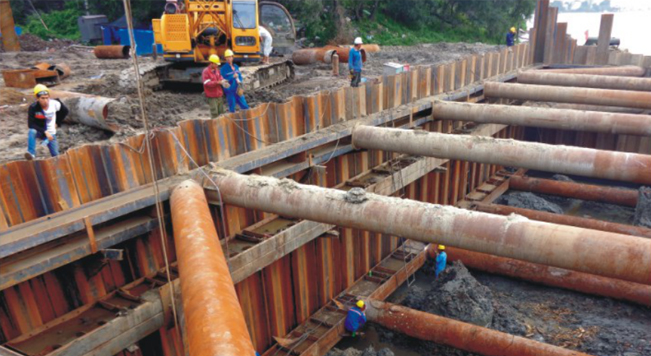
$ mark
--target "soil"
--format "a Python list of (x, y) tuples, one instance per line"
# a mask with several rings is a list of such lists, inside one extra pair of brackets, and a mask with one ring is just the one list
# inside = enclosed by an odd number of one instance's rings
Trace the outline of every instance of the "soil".
[[(71, 67), (72, 75), (52, 89), (116, 98), (109, 106), (109, 118), (120, 125), (120, 130), (114, 134), (75, 123), (65, 123), (56, 131), (61, 153), (70, 148), (92, 143), (111, 143), (142, 132), (142, 124), (131, 60), (125, 59), (96, 60), (91, 49), (76, 45), (69, 41), (44, 41), (29, 35), (22, 35), (20, 39), (25, 51), (0, 53), (0, 70), (28, 68), (43, 61), (52, 64), (65, 63)], [(498, 46), (479, 44), (447, 43), (407, 47), (385, 47), (378, 53), (370, 54), (364, 66), (363, 76), (370, 80), (382, 75), (383, 63), (390, 62), (406, 63), (412, 66), (439, 63), (454, 60), (470, 54), (496, 50)], [(145, 99), (150, 125), (154, 127), (170, 127), (183, 120), (209, 117), (209, 111), (201, 92), (201, 88), (168, 88), (159, 91), (145, 90)], [(245, 95), (250, 106), (265, 102), (282, 102), (294, 95), (306, 95), (323, 90), (335, 89), (348, 86), (347, 65), (342, 63), (339, 77), (332, 78), (330, 65), (321, 63), (312, 65), (295, 67), (296, 76), (292, 81), (263, 90), (246, 92)], [(22, 159), (26, 148), (26, 114), (33, 97), (29, 89), (6, 88), (3, 80), (0, 84), (0, 149), (3, 153), (0, 162)], [(141, 68), (151, 67), (156, 63), (151, 57), (140, 57)], [(38, 146), (37, 157), (42, 158), (48, 156), (46, 148)], [(285, 60), (280, 57), (273, 60)]]
[(390, 349), (386, 348), (381, 349), (377, 351), (372, 347), (369, 347), (363, 350), (358, 350), (353, 348), (349, 348), (344, 350), (341, 350), (336, 348), (328, 352), (325, 356), (396, 356)]
[(640, 187), (638, 197), (638, 202), (636, 206), (635, 212), (634, 223), (635, 225), (644, 227), (651, 228), (651, 188), (647, 187)]

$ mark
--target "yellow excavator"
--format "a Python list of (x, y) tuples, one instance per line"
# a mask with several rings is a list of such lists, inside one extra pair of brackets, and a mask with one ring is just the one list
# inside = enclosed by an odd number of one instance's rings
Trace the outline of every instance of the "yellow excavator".
[(259, 31), (259, 26), (263, 25), (272, 34), (274, 50), (282, 55), (293, 52), (296, 35), (292, 18), (286, 9), (278, 3), (266, 1), (260, 3), (256, 0), (167, 0), (163, 15), (158, 19), (152, 21), (155, 43), (162, 45), (163, 55), (166, 65), (156, 67), (156, 72), (161, 83), (201, 83), (201, 72), (207, 64), (210, 54), (216, 54), (223, 58), (224, 51), (231, 49), (234, 53), (234, 61), (240, 64), (246, 89), (257, 89), (271, 86), (289, 80), (294, 74), (291, 60), (274, 61), (270, 64), (260, 65), (262, 58)]

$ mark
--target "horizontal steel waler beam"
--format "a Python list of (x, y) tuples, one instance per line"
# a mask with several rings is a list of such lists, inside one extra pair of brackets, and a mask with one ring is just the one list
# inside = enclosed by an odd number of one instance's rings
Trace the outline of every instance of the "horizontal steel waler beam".
[[(154, 197), (152, 184), (147, 185), (107, 197), (15, 226), (0, 232), (0, 259), (57, 239), (85, 229), (84, 218), (89, 218), (92, 225), (96, 225), (153, 205), (157, 198), (161, 200), (169, 200), (170, 188), (182, 180), (196, 175), (197, 169), (187, 174), (159, 180), (160, 193), (159, 197)], [(433, 100), (458, 100), (483, 92), (483, 84), (474, 84), (453, 92), (431, 96), (397, 108), (376, 113), (364, 118), (342, 122), (316, 132), (310, 133), (257, 150), (236, 156), (217, 163), (219, 167), (243, 173), (277, 162), (292, 156), (351, 136), (353, 127), (359, 124), (372, 126), (381, 125), (400, 119), (431, 110)], [(502, 81), (513, 80), (516, 76), (516, 70), (509, 73), (491, 78), (491, 80)], [(305, 168), (305, 163), (299, 163), (295, 169), (288, 171), (289, 175)], [(349, 147), (334, 153), (333, 157), (350, 152)]]

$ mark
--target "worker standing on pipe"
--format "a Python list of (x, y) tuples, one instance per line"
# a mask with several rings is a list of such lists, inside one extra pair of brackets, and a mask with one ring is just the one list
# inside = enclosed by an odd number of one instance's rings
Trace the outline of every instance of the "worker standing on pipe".
[(507, 33), (506, 38), (506, 44), (509, 48), (510, 50), (510, 47), (514, 46), (515, 42), (516, 29), (515, 27), (511, 27), (509, 32)]
[(438, 245), (438, 251), (436, 259), (435, 268), (435, 277), (438, 278), (439, 274), (445, 269), (447, 261), (447, 255), (445, 251), (445, 246), (443, 245)]
[(361, 47), (363, 43), (361, 36), (354, 39), (354, 47), (350, 49), (349, 54), (349, 68), (351, 79), (351, 87), (358, 87), (361, 81), (362, 63)]
[(363, 300), (358, 300), (355, 307), (352, 307), (348, 312), (345, 321), (345, 327), (347, 331), (351, 332), (352, 337), (356, 336), (357, 332), (367, 321), (365, 313), (366, 306)]
[(210, 65), (202, 71), (202, 79), (206, 98), (209, 105), (211, 118), (215, 119), (221, 114), (225, 112), (224, 108), (223, 95), (224, 95), (222, 87), (227, 88), (229, 87), (228, 81), (224, 80), (219, 70), (220, 60), (219, 56), (212, 54), (209, 58)]
[(50, 98), (50, 90), (44, 84), (37, 84), (34, 88), (35, 102), (31, 104), (28, 110), (28, 150), (25, 154), (25, 157), (28, 161), (34, 159), (36, 154), (36, 139), (42, 140), (42, 145), (47, 145), (52, 157), (59, 155), (56, 131), (59, 124), (65, 119), (69, 112), (68, 108), (59, 100)]
[(269, 64), (269, 58), (271, 51), (272, 53), (272, 48), (273, 38), (270, 32), (264, 26), (259, 26), (259, 34), (262, 50), (263, 57), (262, 64)]
[(223, 78), (228, 81), (229, 87), (224, 89), (230, 112), (235, 112), (237, 103), (241, 109), (250, 109), (243, 95), (242, 83), (243, 79), (239, 67), (233, 63), (233, 50), (227, 49), (224, 54), (227, 63), (221, 66), (220, 73)]

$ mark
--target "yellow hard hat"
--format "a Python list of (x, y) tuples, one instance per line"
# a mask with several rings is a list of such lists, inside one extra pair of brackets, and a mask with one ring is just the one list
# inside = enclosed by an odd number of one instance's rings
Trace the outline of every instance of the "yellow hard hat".
[(364, 308), (365, 304), (363, 300), (359, 300), (360, 301), (357, 301), (356, 305), (358, 306), (356, 307), (363, 308)]
[(514, 33), (516, 32), (516, 28), (515, 27), (511, 27), (510, 31)]
[(224, 56), (225, 58), (229, 57), (232, 57), (234, 54), (232, 50), (228, 49), (224, 52)]
[(50, 91), (48, 87), (42, 84), (37, 84), (34, 88), (34, 95), (37, 96), (39, 94), (44, 92), (49, 95)]
[(220, 64), (220, 59), (218, 55), (214, 54), (212, 54), (211, 56), (210, 54), (209, 61), (212, 63), (216, 64)]
[(443, 245), (438, 245), (438, 249), (441, 250), (445, 250), (445, 246)]

